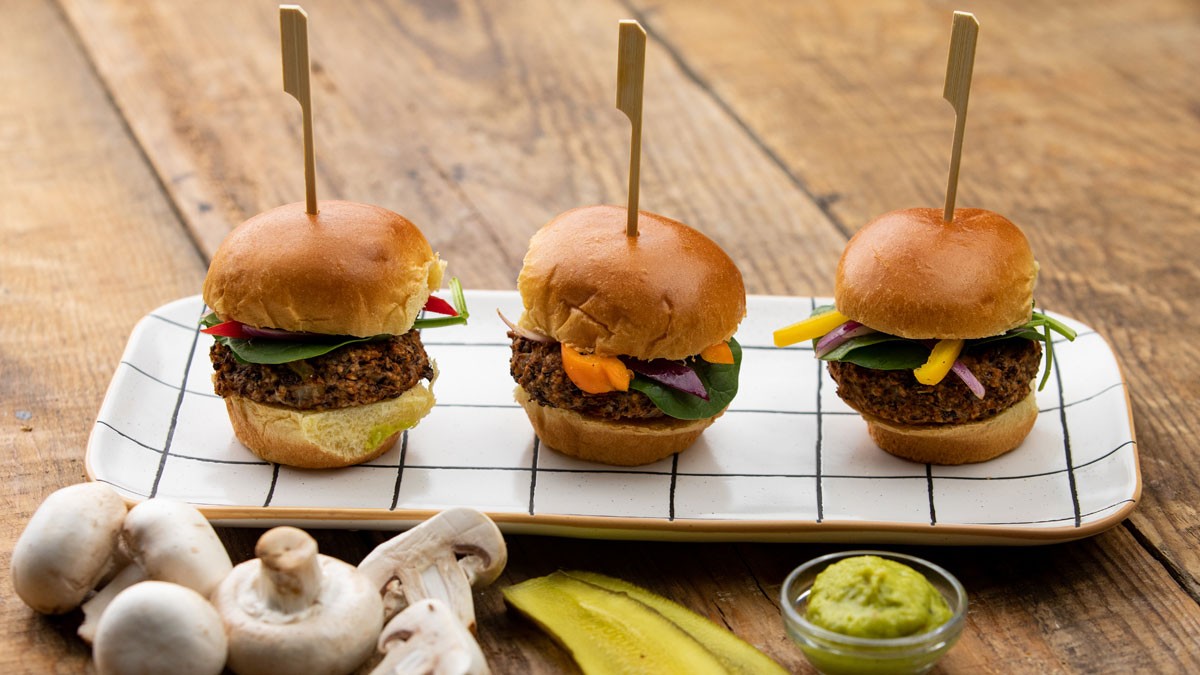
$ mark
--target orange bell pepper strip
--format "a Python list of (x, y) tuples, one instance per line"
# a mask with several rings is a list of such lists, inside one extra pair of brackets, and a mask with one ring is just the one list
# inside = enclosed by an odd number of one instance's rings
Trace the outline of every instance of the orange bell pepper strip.
[(733, 353), (727, 342), (721, 342), (705, 348), (700, 353), (700, 357), (707, 362), (717, 364), (733, 364), (734, 360)]
[(583, 391), (592, 394), (608, 393), (614, 391), (627, 391), (634, 374), (617, 357), (583, 354), (563, 342), (561, 349), (564, 370), (573, 383)]

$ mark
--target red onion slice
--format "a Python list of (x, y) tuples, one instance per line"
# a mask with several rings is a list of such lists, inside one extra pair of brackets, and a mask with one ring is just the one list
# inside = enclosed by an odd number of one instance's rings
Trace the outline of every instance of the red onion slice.
[(966, 385), (977, 398), (982, 399), (985, 395), (985, 389), (981, 382), (977, 379), (967, 366), (960, 360), (956, 360), (951, 369)]
[(240, 339), (263, 338), (277, 340), (285, 340), (300, 341), (311, 340), (315, 337), (327, 337), (322, 335), (312, 333), (287, 331), (279, 329), (255, 327), (231, 320), (201, 330), (201, 332), (211, 335)]
[(506, 318), (497, 307), (497, 314), (509, 329), (514, 333), (526, 339), (543, 344), (555, 341), (548, 336), (536, 332), (519, 326)]
[(828, 333), (818, 341), (815, 347), (815, 357), (820, 358), (832, 351), (852, 338), (871, 333), (876, 331), (855, 321), (847, 321)]
[(269, 339), (301, 341), (313, 338), (315, 334), (306, 332), (298, 332), (269, 328), (261, 328), (242, 324), (242, 331), (247, 337), (254, 338), (265, 338)]
[(670, 388), (699, 397), (705, 401), (709, 400), (709, 395), (699, 377), (693, 369), (680, 362), (663, 359), (657, 359), (650, 361), (644, 361), (632, 358), (622, 358), (623, 363), (636, 373)]

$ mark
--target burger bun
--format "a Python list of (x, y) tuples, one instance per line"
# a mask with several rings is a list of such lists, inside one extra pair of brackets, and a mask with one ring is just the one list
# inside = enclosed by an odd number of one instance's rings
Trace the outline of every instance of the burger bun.
[(563, 454), (584, 460), (619, 466), (637, 466), (657, 461), (687, 449), (721, 413), (713, 417), (696, 420), (681, 420), (668, 417), (642, 421), (614, 421), (588, 416), (569, 410), (542, 405), (531, 399), (526, 391), (518, 386), (514, 394), (515, 400), (524, 408), (541, 443)]
[(402, 216), (381, 207), (346, 201), (321, 201), (317, 215), (307, 213), (303, 202), (285, 205), (260, 213), (238, 226), (226, 237), (213, 257), (203, 288), (204, 301), (223, 321), (236, 320), (249, 326), (326, 334), (366, 337), (384, 334), (399, 335), (409, 331), (431, 292), (441, 286), (444, 265), (418, 228)]
[(589, 206), (566, 211), (542, 227), (532, 238), (517, 282), (525, 307), (519, 324), (578, 349), (608, 356), (623, 355), (646, 360), (658, 358), (678, 360), (698, 354), (702, 349), (731, 338), (745, 314), (745, 291), (741, 273), (726, 253), (708, 237), (678, 221), (645, 211), (638, 213), (638, 237), (626, 236), (626, 208), (618, 206)]
[(303, 468), (333, 468), (359, 464), (376, 458), (389, 450), (403, 431), (416, 425), (432, 408), (435, 401), (431, 390), (422, 384), (417, 384), (399, 397), (353, 407), (327, 410), (308, 411), (260, 403), (235, 395), (224, 399), (237, 438), (255, 454), (265, 460), (285, 465)]
[(941, 465), (952, 465), (987, 461), (1017, 448), (1033, 428), (1038, 412), (1035, 393), (1031, 392), (1026, 398), (995, 416), (977, 422), (953, 425), (903, 425), (863, 413), (870, 436), (880, 448), (894, 455), (917, 462)]
[(915, 208), (885, 213), (859, 230), (849, 241), (838, 264), (835, 282), (835, 301), (838, 311), (855, 321), (882, 332), (910, 339), (973, 339), (998, 335), (1030, 320), (1038, 267), (1024, 233), (1014, 224), (999, 214), (981, 209), (956, 209), (951, 223), (944, 223), (942, 209)]

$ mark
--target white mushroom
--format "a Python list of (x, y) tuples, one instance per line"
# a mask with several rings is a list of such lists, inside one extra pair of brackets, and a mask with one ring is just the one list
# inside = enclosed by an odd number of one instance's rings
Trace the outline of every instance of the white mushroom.
[(95, 664), (99, 675), (147, 675), (163, 673), (174, 675), (218, 675), (224, 668), (227, 651), (227, 640), (221, 619), (213, 606), (196, 591), (176, 584), (158, 581), (145, 581), (126, 588), (114, 598), (101, 618), (95, 633), (94, 650)]
[(185, 503), (172, 500), (155, 498), (144, 501), (134, 506), (125, 518), (121, 536), (124, 547), (133, 561), (82, 606), (85, 618), (79, 629), (79, 635), (89, 642), (93, 639), (97, 624), (106, 607), (120, 592), (138, 582), (149, 579), (180, 584), (208, 597), (233, 567), (227, 552), (211, 525), (197, 509)]
[(348, 673), (365, 661), (371, 654), (383, 622), (382, 600), (370, 581), (353, 566), (317, 552), (316, 540), (300, 529), (279, 526), (263, 534), (254, 550), (258, 558), (238, 565), (220, 585), (212, 598), (224, 621), (229, 638), (229, 667), (239, 675), (306, 673)]
[(383, 596), (386, 616), (390, 618), (406, 606), (427, 598), (437, 598), (448, 604), (463, 625), (474, 632), (475, 622), (472, 589), (487, 586), (498, 578), (507, 561), (507, 550), (502, 534), (494, 522), (481, 512), (467, 508), (454, 508), (442, 512), (419, 525), (379, 545), (358, 566), (369, 577)]
[(426, 599), (411, 605), (387, 623), (379, 639), (378, 650), (386, 655), (370, 675), (491, 675), (488, 665), (476, 640), (445, 603), (435, 599)]
[(49, 495), (33, 514), (13, 549), (11, 570), (14, 589), (24, 602), (38, 612), (50, 614), (64, 613), (79, 606), (89, 592), (116, 567), (118, 535), (127, 510), (125, 503), (115, 490), (106, 484), (94, 482), (67, 486)]

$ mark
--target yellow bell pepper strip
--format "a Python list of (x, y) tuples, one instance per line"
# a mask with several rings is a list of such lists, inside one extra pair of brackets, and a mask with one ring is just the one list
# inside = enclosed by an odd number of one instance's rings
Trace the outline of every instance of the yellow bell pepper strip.
[(733, 364), (734, 362), (732, 351), (727, 342), (721, 342), (705, 348), (700, 353), (700, 357), (707, 362), (717, 364)]
[(633, 374), (618, 357), (609, 357), (592, 354), (583, 354), (566, 344), (561, 342), (561, 351), (564, 369), (570, 380), (583, 391), (590, 394), (597, 394), (615, 391), (627, 391)]
[(849, 320), (847, 316), (835, 310), (831, 310), (777, 330), (773, 334), (775, 347), (784, 347), (800, 342), (817, 338), (829, 333), (833, 329)]
[(958, 339), (939, 340), (933, 347), (929, 358), (925, 364), (913, 371), (915, 377), (920, 383), (928, 385), (935, 385), (941, 382), (950, 371), (963, 348), (964, 340)]

